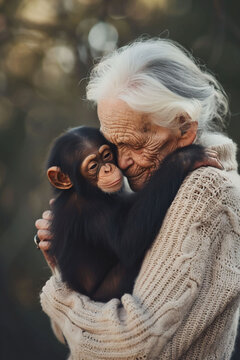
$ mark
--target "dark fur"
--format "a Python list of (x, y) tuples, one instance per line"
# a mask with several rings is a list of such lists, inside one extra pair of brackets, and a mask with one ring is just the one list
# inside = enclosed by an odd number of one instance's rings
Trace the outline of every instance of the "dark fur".
[[(108, 143), (97, 129), (84, 127), (79, 127), (69, 131), (56, 140), (49, 157), (47, 167), (59, 166), (63, 172), (69, 175), (74, 187), (68, 190), (61, 190), (55, 189), (57, 196), (53, 208), (54, 217), (52, 224), (53, 239), (50, 253), (56, 257), (62, 275), (62, 279), (68, 283), (71, 288), (96, 300), (106, 301), (114, 297), (120, 297), (126, 292), (131, 292), (145, 252), (150, 247), (160, 228), (165, 215), (184, 179), (193, 168), (195, 163), (202, 160), (206, 156), (203, 147), (195, 145), (180, 149), (167, 156), (143, 190), (135, 194), (128, 194), (124, 191), (114, 194), (106, 194), (86, 181), (79, 173), (80, 164), (92, 149)], [(99, 286), (108, 273), (112, 280), (111, 286)], [(114, 152), (115, 148), (110, 144)]]

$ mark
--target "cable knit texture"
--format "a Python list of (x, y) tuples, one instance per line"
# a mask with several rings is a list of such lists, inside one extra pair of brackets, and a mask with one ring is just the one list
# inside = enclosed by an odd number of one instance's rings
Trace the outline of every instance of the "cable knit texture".
[(210, 145), (217, 151), (225, 169), (224, 171), (209, 167), (197, 169), (186, 178), (167, 213), (160, 232), (144, 260), (132, 294), (125, 294), (120, 300), (114, 299), (105, 304), (92, 301), (87, 297), (70, 290), (56, 275), (51, 277), (44, 286), (40, 297), (43, 310), (50, 317), (54, 332), (60, 341), (66, 340), (70, 349), (70, 360), (122, 359), (139, 360), (147, 359), (182, 360), (225, 360), (230, 359), (234, 346), (239, 316), (240, 292), (240, 183), (235, 156), (236, 146), (231, 140), (223, 136), (214, 135), (205, 140), (204, 145)]

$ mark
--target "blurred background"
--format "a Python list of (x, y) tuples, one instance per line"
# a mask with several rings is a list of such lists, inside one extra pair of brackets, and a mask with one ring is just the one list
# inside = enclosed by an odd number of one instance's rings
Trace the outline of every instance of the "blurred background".
[[(29, 360), (66, 359), (67, 349), (57, 341), (51, 331), (48, 319), (39, 306), (39, 292), (50, 274), (40, 252), (35, 249), (33, 238), (35, 233), (34, 222), (48, 206), (50, 193), (44, 170), (45, 159), (52, 139), (66, 128), (82, 124), (98, 125), (96, 110), (85, 101), (85, 88), (90, 70), (100, 57), (115, 48), (123, 45), (142, 35), (169, 37), (179, 42), (188, 49), (217, 76), (229, 96), (232, 115), (228, 129), (229, 134), (239, 145), (240, 141), (240, 30), (239, 20), (240, 1), (207, 0), (205, 1), (183, 0), (9, 0), (0, 0), (0, 259), (0, 360), (20, 359)], [(233, 359), (239, 359), (240, 351), (237, 347)]]

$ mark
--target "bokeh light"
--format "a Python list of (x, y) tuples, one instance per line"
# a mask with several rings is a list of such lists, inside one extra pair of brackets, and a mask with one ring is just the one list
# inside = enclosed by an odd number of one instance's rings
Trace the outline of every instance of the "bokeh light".
[(57, 22), (57, 10), (59, 6), (59, 2), (56, 0), (30, 0), (32, 1), (26, 0), (21, 0), (17, 10), (16, 13), (16, 17), (20, 19), (41, 24), (55, 23), (56, 20)]
[(93, 56), (101, 54), (106, 54), (115, 49), (117, 44), (118, 38), (118, 33), (116, 28), (112, 25), (108, 23), (104, 22), (99, 22), (93, 26), (90, 31), (88, 37), (89, 44), (91, 48), (93, 55)]
[(75, 62), (75, 55), (73, 51), (73, 49), (68, 46), (62, 44), (62, 45), (55, 46), (49, 49), (46, 53), (46, 54), (43, 65), (44, 68), (47, 68), (52, 65), (58, 65), (65, 73), (69, 74), (74, 70)]

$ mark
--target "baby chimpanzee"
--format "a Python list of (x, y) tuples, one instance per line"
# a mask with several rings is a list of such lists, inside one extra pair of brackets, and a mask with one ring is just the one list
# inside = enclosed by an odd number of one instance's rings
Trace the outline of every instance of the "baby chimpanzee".
[[(124, 293), (131, 292), (143, 258), (146, 251), (152, 244), (160, 228), (165, 215), (185, 177), (196, 167), (206, 164), (207, 156), (203, 147), (195, 144), (175, 151), (165, 159), (141, 192), (130, 194), (124, 191), (122, 174), (117, 166), (116, 153), (115, 147), (105, 139), (98, 129), (86, 127), (78, 127), (68, 131), (56, 139), (49, 156), (47, 167), (47, 172), (49, 180), (54, 187), (57, 194), (53, 207), (53, 216), (52, 229), (53, 237), (50, 254), (56, 258), (63, 279), (73, 289), (89, 296), (94, 300), (106, 301), (114, 297), (120, 298)], [(106, 286), (103, 280), (110, 276), (111, 284)]]

